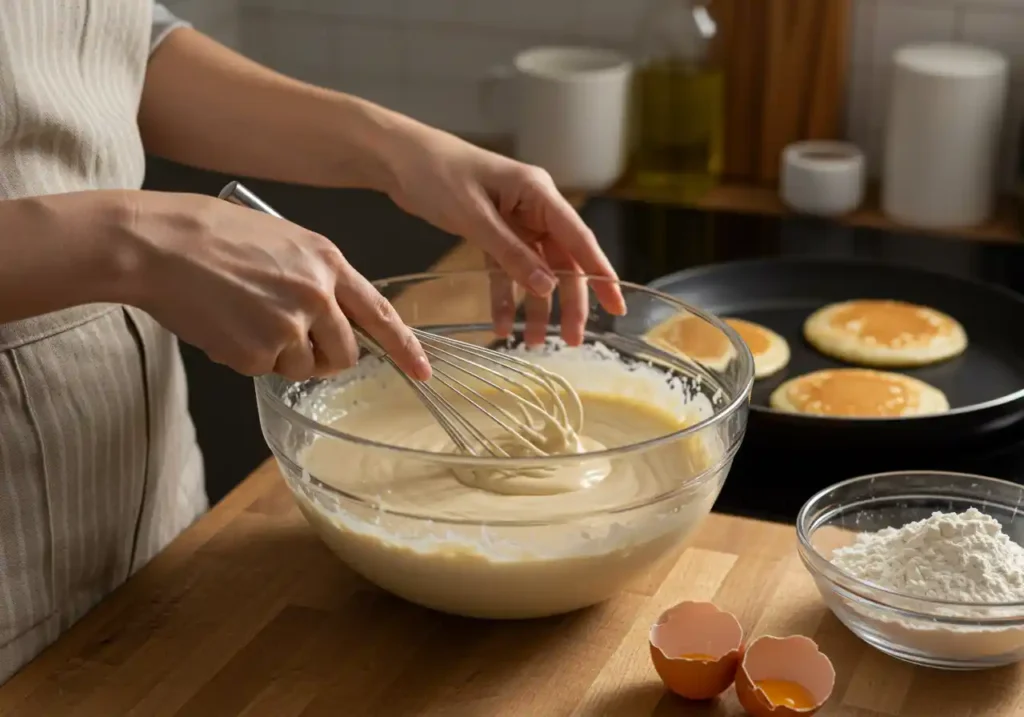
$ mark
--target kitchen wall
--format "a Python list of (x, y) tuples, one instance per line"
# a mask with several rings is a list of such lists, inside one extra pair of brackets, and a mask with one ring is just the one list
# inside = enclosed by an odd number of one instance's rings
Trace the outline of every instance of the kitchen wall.
[[(236, 49), (241, 49), (242, 39), (240, 31), (244, 0), (158, 0), (178, 16), (188, 20), (199, 30)], [(282, 7), (289, 7), (287, 0), (282, 0)]]
[(884, 125), (890, 74), (887, 62), (895, 48), (910, 42), (957, 40), (986, 46), (1005, 52), (1012, 62), (1011, 91), (1003, 137), (1003, 179), (1009, 185), (1016, 163), (1016, 154), (1021, 121), (1024, 116), (1024, 0), (853, 0), (851, 57), (847, 110), (847, 132), (849, 137), (866, 149), (873, 170), (877, 171), (883, 144)]
[[(480, 99), (480, 80), (488, 68), (506, 61), (520, 48), (543, 42), (578, 42), (627, 47), (647, 0), (172, 0), (171, 7), (206, 31), (283, 72), (360, 95), (454, 131), (475, 134), (501, 132), (504, 119), (485, 116)], [(963, 40), (987, 45), (1006, 52), (1014, 61), (1013, 89), (1005, 135), (1005, 173), (1008, 178), (1015, 160), (1017, 127), (1024, 112), (1024, 0), (851, 0), (853, 6), (850, 78), (847, 113), (847, 134), (866, 149), (874, 171), (878, 168), (885, 116), (889, 55), (902, 43), (927, 40)]]

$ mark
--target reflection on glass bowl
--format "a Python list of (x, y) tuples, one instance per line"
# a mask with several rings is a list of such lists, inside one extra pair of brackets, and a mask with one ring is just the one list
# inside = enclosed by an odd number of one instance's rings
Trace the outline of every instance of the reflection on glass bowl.
[[(460, 615), (494, 618), (527, 618), (562, 613), (604, 601), (674, 550), (711, 509), (743, 437), (754, 362), (736, 334), (717, 319), (644, 287), (620, 283), (627, 305), (627, 317), (610, 317), (591, 296), (584, 346), (571, 348), (558, 340), (557, 314), (549, 322), (545, 346), (527, 348), (513, 340), (499, 341), (490, 328), (490, 274), (476, 271), (403, 277), (376, 282), (409, 325), (483, 346), (503, 345), (564, 376), (582, 396), (585, 406), (583, 436), (599, 449), (586, 454), (514, 459), (452, 455), (438, 426), (391, 367), (368, 354), (352, 369), (329, 379), (294, 383), (273, 375), (255, 380), (262, 431), (302, 512), (322, 539), (353, 569), (386, 590), (424, 606)], [(687, 310), (727, 337), (734, 359), (714, 369), (646, 341), (644, 335), (654, 323)], [(480, 489), (466, 476), (537, 476), (578, 468), (581, 461), (601, 467), (601, 481), (550, 491)]]
[(932, 471), (911, 471), (871, 475), (847, 480), (817, 493), (803, 506), (797, 521), (799, 552), (825, 603), (848, 628), (867, 643), (892, 656), (919, 665), (949, 669), (977, 669), (1010, 664), (1024, 659), (1024, 603), (990, 604), (952, 602), (922, 598), (888, 590), (858, 579), (838, 569), (831, 561), (833, 551), (852, 542), (858, 533), (873, 532), (928, 518), (934, 511), (961, 513), (973, 507), (997, 519), (1011, 540), (1024, 545), (1024, 520), (1019, 513), (1024, 501), (1024, 487), (1006, 481), (974, 475)]

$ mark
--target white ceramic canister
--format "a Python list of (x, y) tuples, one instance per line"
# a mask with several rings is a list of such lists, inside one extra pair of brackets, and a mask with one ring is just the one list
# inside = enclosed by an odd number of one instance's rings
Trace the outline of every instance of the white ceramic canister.
[(600, 191), (612, 186), (624, 172), (626, 162), (628, 109), (633, 67), (628, 57), (613, 50), (583, 47), (537, 47), (520, 52), (509, 67), (492, 68), (482, 84), (485, 114), (494, 117), (498, 85), (512, 84), (512, 128), (515, 144), (515, 156), (522, 161), (545, 168), (561, 189)]
[(968, 227), (984, 222), (991, 214), (995, 200), (999, 144), (1007, 92), (1008, 62), (1004, 56), (989, 49), (957, 44), (937, 43), (908, 46), (895, 51), (893, 62), (882, 177), (882, 210), (899, 223), (934, 228)]

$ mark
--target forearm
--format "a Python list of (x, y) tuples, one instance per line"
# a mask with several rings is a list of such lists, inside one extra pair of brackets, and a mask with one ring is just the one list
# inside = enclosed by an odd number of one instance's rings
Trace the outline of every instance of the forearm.
[(320, 186), (352, 186), (388, 191), (392, 176), (383, 152), (388, 136), (414, 124), (412, 120), (363, 100), (293, 80), (251, 61), (193, 30), (184, 29), (173, 32), (151, 57), (138, 117), (146, 150), (152, 154), (192, 166), (232, 174)]
[(54, 195), (0, 201), (0, 324), (80, 305), (98, 302), (123, 302), (131, 295), (136, 255), (127, 236), (120, 228), (130, 210), (122, 192), (101, 192), (97, 191)]

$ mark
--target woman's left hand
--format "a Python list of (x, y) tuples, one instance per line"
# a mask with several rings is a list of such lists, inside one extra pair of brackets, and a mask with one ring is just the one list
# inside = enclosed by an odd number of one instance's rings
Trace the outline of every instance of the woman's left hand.
[(546, 171), (479, 148), (442, 131), (414, 123), (388, 149), (394, 182), (388, 193), (398, 206), (446, 231), (475, 243), (488, 254), (490, 265), (504, 271), (494, 271), (491, 282), (492, 308), (496, 334), (503, 337), (510, 333), (515, 314), (514, 282), (525, 287), (526, 342), (533, 345), (544, 341), (554, 288), (559, 288), (562, 338), (571, 345), (581, 344), (589, 307), (586, 275), (607, 279), (589, 282), (602, 307), (613, 315), (625, 314), (625, 304), (615, 272), (591, 231), (556, 187)]

